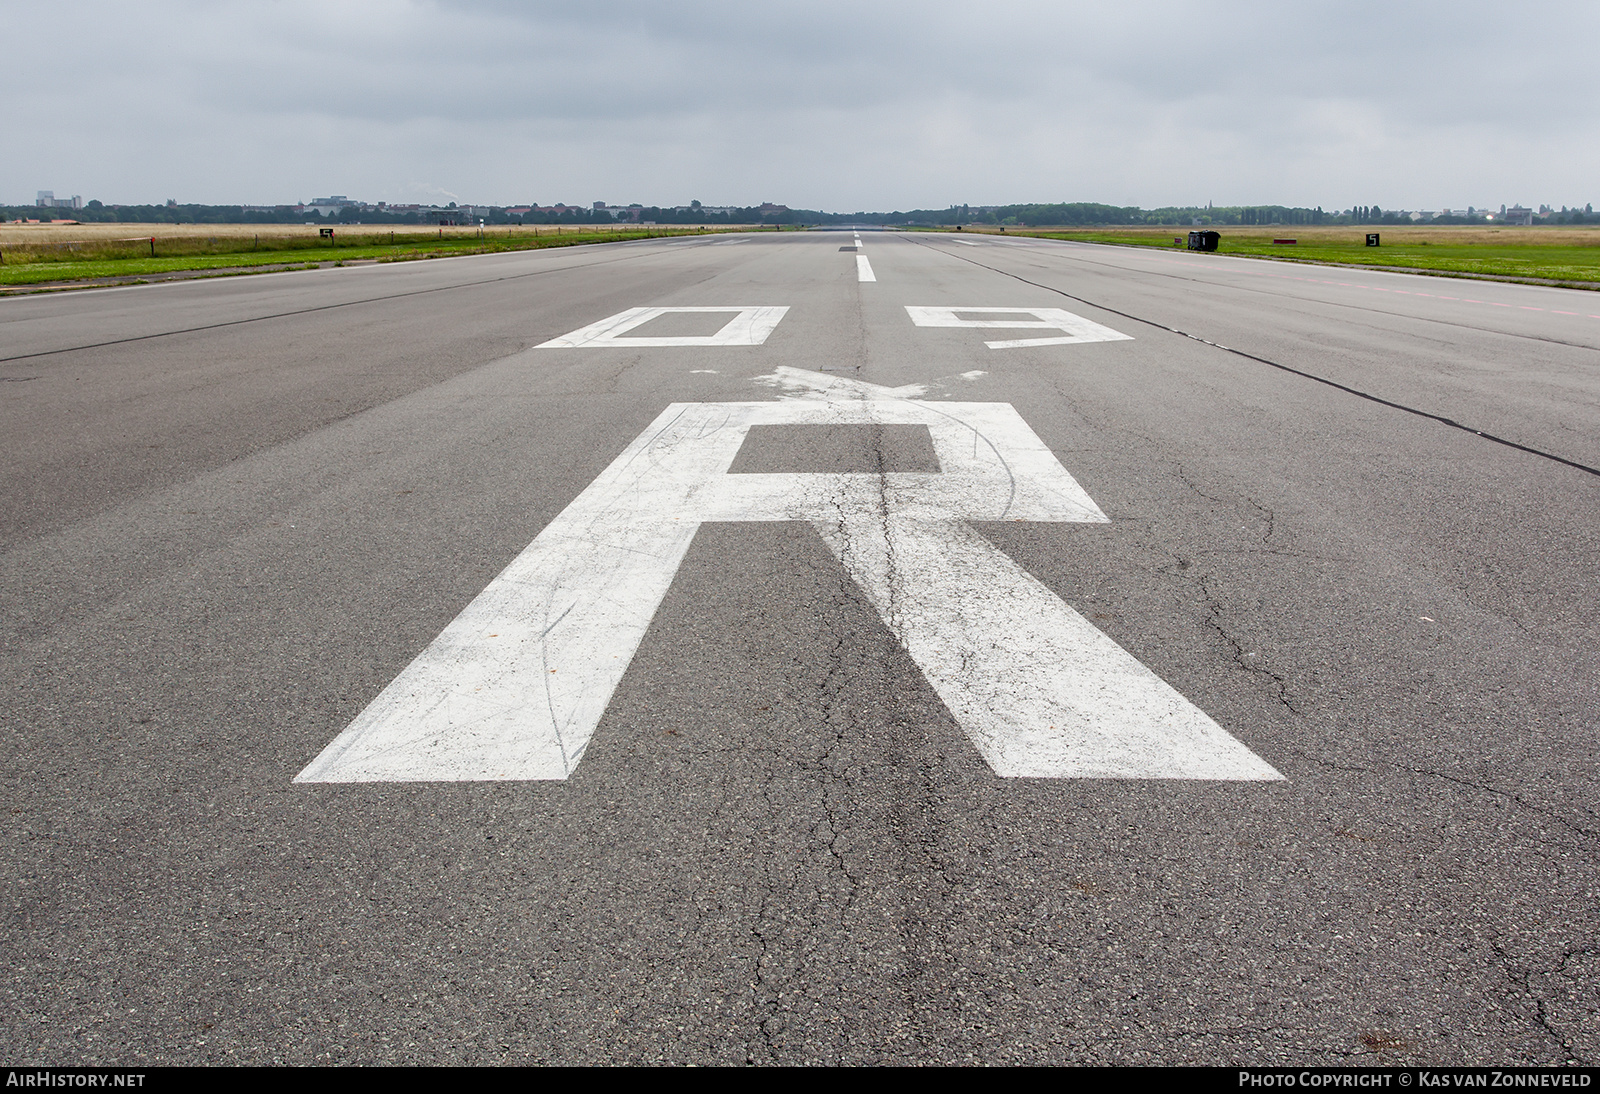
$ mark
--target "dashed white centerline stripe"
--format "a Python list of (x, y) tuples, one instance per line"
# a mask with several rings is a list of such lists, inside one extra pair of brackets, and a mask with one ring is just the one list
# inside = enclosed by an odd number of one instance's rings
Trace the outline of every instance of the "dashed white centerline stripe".
[(858, 278), (858, 282), (876, 282), (876, 277), (867, 256), (857, 253), (856, 258)]

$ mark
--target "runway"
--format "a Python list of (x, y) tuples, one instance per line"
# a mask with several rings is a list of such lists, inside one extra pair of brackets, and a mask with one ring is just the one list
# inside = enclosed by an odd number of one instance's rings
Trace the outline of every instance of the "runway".
[(315, 1063), (816, 1063), (1593, 1064), (1600, 1053), (1597, 764), (1600, 664), (1600, 296), (1568, 290), (993, 236), (839, 231), (699, 237), (0, 299), (0, 730), (4, 731), (5, 1041), (12, 1064)]

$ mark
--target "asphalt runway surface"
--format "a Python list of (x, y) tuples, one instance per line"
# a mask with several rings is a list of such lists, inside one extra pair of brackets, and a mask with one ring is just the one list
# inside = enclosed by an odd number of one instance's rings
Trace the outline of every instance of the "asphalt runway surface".
[[(4, 734), (3, 1053), (7, 1064), (312, 1063), (1594, 1063), (1600, 1054), (1596, 639), (1600, 636), (1600, 295), (1565, 290), (996, 237), (813, 232), (647, 242), (0, 299), (0, 727)], [(477, 671), (495, 692), (501, 737), (468, 740), (453, 713), (475, 702)], [(573, 612), (524, 617), (550, 566), (586, 591)], [(1072, 688), (1085, 737), (1004, 719), (1054, 708)], [(736, 309), (662, 312), (629, 331), (573, 336), (635, 308)], [(1181, 748), (1133, 709), (1142, 701), (1189, 719)], [(541, 718), (567, 730), (556, 761), (517, 735)], [(486, 620), (537, 630), (505, 654)], [(732, 428), (740, 431), (706, 472), (684, 468)], [(960, 512), (916, 492), (966, 484)], [(672, 555), (628, 546), (646, 534), (675, 542)], [(606, 492), (640, 467), (651, 489)]]

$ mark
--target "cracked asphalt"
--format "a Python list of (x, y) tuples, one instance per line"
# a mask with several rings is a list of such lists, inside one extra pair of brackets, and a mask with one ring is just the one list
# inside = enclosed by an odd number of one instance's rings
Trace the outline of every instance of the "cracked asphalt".
[[(1050, 242), (863, 233), (878, 282), (861, 284), (836, 232), (652, 242), (0, 299), (0, 778), (4, 785), (0, 1042), (7, 1064), (314, 1063), (1595, 1063), (1600, 1056), (1600, 821), (1596, 794), (1600, 605), (1600, 296), (1564, 290)], [(704, 524), (578, 769), (567, 782), (295, 785), (290, 780), (669, 403), (777, 398), (758, 378), (782, 364), (885, 385), (928, 384), (926, 399), (1010, 402), (1110, 518), (1110, 524), (981, 523), (979, 532), (1286, 776), (1281, 783), (996, 778), (809, 523)], [(787, 305), (791, 310), (761, 347), (532, 350), (535, 345), (634, 306)], [(1134, 340), (992, 351), (975, 329), (912, 327), (904, 306), (1064, 307)], [(915, 431), (855, 430), (818, 444), (777, 429), (739, 454), (749, 466), (912, 467), (928, 453)]]

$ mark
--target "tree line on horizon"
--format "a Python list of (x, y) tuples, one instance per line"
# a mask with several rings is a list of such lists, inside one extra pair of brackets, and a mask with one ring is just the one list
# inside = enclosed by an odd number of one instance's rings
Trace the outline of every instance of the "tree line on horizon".
[[(717, 224), (933, 226), (1103, 227), (1122, 226), (1385, 225), (1411, 225), (1410, 215), (1378, 206), (1355, 206), (1343, 212), (1325, 211), (1320, 207), (1252, 206), (1124, 207), (1095, 203), (1048, 203), (977, 207), (963, 205), (934, 210), (842, 213), (795, 209), (763, 214), (760, 205), (710, 213), (695, 207), (642, 207), (637, 219), (664, 225)], [(348, 208), (327, 217), (297, 211), (291, 205), (269, 210), (208, 204), (108, 205), (93, 199), (77, 210), (26, 205), (0, 207), (0, 217), (9, 220), (65, 218), (85, 223), (199, 223), (433, 226), (441, 222), (438, 213), (391, 213), (380, 210)], [(458, 223), (484, 222), (495, 226), (613, 224), (623, 220), (602, 209), (568, 208), (560, 212), (533, 212), (514, 215), (501, 208), (476, 207)], [(1540, 217), (1543, 224), (1600, 223), (1600, 216), (1586, 207)], [(1427, 224), (1482, 224), (1489, 209), (1468, 217), (1441, 215)]]

